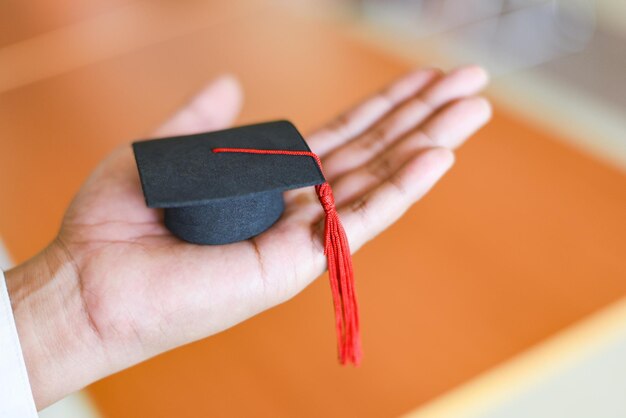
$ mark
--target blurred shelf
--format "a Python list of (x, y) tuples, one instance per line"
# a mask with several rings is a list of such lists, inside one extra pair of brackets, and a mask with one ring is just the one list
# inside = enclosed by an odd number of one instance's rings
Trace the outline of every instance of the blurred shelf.
[[(623, 7), (611, 1), (554, 2), (535, 0), (522, 1), (511, 11), (502, 11), (497, 2), (485, 3), (483, 10), (461, 0), (447, 1), (445, 7), (426, 7), (433, 1), (412, 2), (410, 7), (404, 1), (388, 2), (365, 0), (361, 9), (345, 11), (338, 22), (350, 28), (351, 35), (389, 51), (409, 61), (419, 63), (425, 62), (446, 68), (470, 62), (484, 65), (493, 76), (489, 94), (510, 110), (555, 133), (556, 137), (623, 170), (626, 166), (626, 90), (626, 26), (616, 27), (616, 19), (607, 19), (609, 11)], [(556, 4), (578, 9), (587, 4), (574, 16), (553, 16)], [(563, 28), (566, 18), (579, 20)]]

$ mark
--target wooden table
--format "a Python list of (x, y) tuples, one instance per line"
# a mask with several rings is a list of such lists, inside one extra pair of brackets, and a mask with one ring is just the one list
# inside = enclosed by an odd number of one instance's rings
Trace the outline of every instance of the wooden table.
[[(334, 337), (327, 282), (320, 279), (297, 298), (219, 335), (166, 354), (92, 385), (88, 390), (104, 417), (153, 417), (244, 416), (283, 417), (393, 417), (413, 409), (490, 369), (626, 294), (626, 179), (622, 174), (565, 145), (548, 134), (496, 105), (494, 121), (459, 152), (457, 165), (441, 184), (392, 228), (359, 252), (355, 258), (364, 326), (365, 362), (360, 369), (343, 369), (334, 362)], [(66, 0), (67, 13), (24, 28), (18, 23), (32, 15), (20, 5), (13, 11), (16, 21), (6, 19), (0, 45), (0, 233), (16, 262), (34, 254), (54, 236), (67, 203), (93, 167), (116, 145), (145, 135), (206, 81), (227, 70), (242, 78), (247, 101), (239, 123), (286, 117), (307, 131), (407, 70), (407, 62), (347, 37), (330, 25), (295, 16), (272, 3), (254, 1), (170, 4), (166, 2), (118, 1), (108, 5), (95, 0), (80, 10), (77, 1)]]

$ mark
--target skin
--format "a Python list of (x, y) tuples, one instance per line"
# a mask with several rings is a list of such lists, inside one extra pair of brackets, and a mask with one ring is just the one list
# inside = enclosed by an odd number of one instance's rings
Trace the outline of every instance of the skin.
[[(146, 208), (131, 148), (128, 144), (114, 151), (89, 177), (66, 212), (59, 234), (43, 252), (6, 273), (10, 297), (36, 404), (39, 409), (99, 379), (178, 346), (213, 335), (294, 296), (326, 270), (322, 244), (322, 211), (312, 187), (285, 193), (286, 212), (275, 226), (252, 240), (221, 246), (197, 246), (180, 241), (163, 228), (161, 211)], [(389, 226), (428, 191), (454, 163), (453, 150), (489, 120), (491, 113), (488, 101), (475, 95), (487, 84), (487, 75), (479, 67), (469, 66), (446, 74), (436, 69), (423, 69), (407, 74), (306, 138), (312, 150), (322, 158), (326, 176), (332, 186), (339, 212), (353, 252)], [(227, 76), (217, 79), (155, 132), (155, 136), (177, 135), (226, 128), (235, 120), (242, 102), (242, 92), (235, 78)]]

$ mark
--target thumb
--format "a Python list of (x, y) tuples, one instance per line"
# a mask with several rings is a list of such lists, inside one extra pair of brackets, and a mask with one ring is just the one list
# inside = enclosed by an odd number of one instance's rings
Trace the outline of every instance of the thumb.
[[(127, 143), (116, 150), (98, 166), (84, 185), (66, 214), (66, 222), (80, 221), (79, 217), (86, 214), (89, 216), (89, 222), (101, 222), (119, 219), (134, 221), (144, 221), (156, 216), (153, 211), (147, 209), (142, 195), (136, 166), (131, 147)], [(241, 107), (242, 93), (239, 82), (233, 76), (221, 76), (206, 87), (155, 132), (155, 136), (166, 136), (181, 135), (226, 128), (236, 117)]]
[(241, 86), (235, 77), (228, 75), (223, 75), (209, 84), (188, 103), (159, 128), (155, 131), (155, 135), (162, 136), (182, 135), (227, 128), (237, 116), (241, 108), (243, 97)]

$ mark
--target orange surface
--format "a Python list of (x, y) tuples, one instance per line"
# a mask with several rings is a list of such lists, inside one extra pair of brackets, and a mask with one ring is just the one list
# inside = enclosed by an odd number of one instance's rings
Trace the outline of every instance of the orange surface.
[[(626, 295), (626, 177), (568, 147), (514, 115), (503, 112), (496, 103), (494, 121), (459, 152), (457, 165), (435, 190), (386, 233), (367, 246), (355, 257), (364, 331), (365, 362), (361, 369), (341, 369), (335, 362), (332, 310), (326, 280), (319, 280), (297, 298), (224, 333), (174, 351), (90, 386), (89, 391), (105, 418), (229, 416), (304, 417), (389, 417), (403, 413), (506, 359), (612, 301)], [(306, 131), (409, 68), (403, 61), (344, 37), (332, 29), (268, 8), (254, 14), (204, 27), (197, 31), (0, 93), (0, 233), (17, 262), (35, 253), (54, 235), (65, 207), (90, 170), (113, 146), (143, 136), (203, 83), (220, 72), (229, 71), (241, 76), (247, 96), (241, 123), (287, 116)]]
[(85, 18), (111, 10), (115, 6), (137, 0), (58, 0), (51, 2), (44, 0), (32, 0), (25, 2), (8, 0), (0, 5), (0, 46), (9, 45), (58, 28), (64, 25), (80, 21)]

